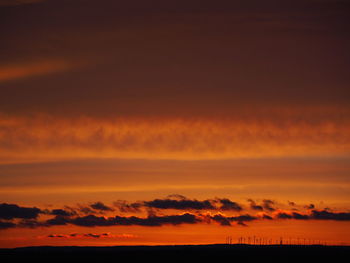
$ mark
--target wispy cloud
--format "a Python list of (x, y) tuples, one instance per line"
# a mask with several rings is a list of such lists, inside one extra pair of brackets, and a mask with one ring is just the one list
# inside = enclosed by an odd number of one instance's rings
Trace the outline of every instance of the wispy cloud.
[(0, 82), (15, 80), (25, 78), (50, 74), (66, 71), (76, 66), (69, 62), (64, 60), (56, 59), (51, 59), (49, 60), (45, 60), (33, 62), (22, 63), (6, 65), (0, 65)]
[(350, 148), (350, 123), (345, 120), (318, 120), (313, 123), (306, 120), (289, 120), (284, 121), (272, 118), (264, 120), (252, 119), (228, 119), (222, 120), (173, 118), (167, 119), (155, 118), (121, 118), (103, 119), (82, 117), (72, 118), (56, 118), (51, 116), (21, 117), (12, 117), (0, 114), (0, 145), (2, 149), (0, 156), (0, 161), (6, 162), (12, 159), (20, 160), (24, 158), (28, 159), (39, 160), (82, 158), (90, 157), (95, 158), (132, 158), (161, 159), (212, 159), (245, 158), (287, 157), (308, 156), (337, 156), (346, 155)]

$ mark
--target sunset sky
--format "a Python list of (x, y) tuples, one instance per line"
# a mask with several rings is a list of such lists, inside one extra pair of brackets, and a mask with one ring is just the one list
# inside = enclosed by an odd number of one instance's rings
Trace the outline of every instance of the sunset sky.
[(0, 247), (48, 245), (132, 245), (224, 243), (227, 236), (232, 236), (234, 243), (241, 237), (255, 237), (278, 242), (282, 236), (286, 240), (350, 245), (350, 1), (346, 0), (168, 0), (0, 0)]

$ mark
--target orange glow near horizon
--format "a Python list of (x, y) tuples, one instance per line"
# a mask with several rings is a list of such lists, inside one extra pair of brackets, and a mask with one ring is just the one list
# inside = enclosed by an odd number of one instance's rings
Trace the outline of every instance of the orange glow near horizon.
[[(259, 219), (240, 224), (233, 222), (229, 227), (205, 218), (210, 215), (214, 216), (218, 212), (187, 210), (145, 210), (141, 213), (125, 213), (115, 208), (111, 211), (90, 211), (90, 215), (106, 218), (117, 216), (147, 218), (151, 213), (160, 216), (181, 215), (188, 212), (204, 221), (192, 224), (152, 226), (106, 226), (83, 227), (68, 223), (61, 226), (39, 226), (51, 217), (47, 215), (38, 216), (33, 222), (17, 219), (10, 221), (5, 218), (2, 222), (18, 224), (18, 228), (10, 228), (3, 230), (0, 246), (9, 247), (32, 245), (152, 245), (222, 243), (229, 232), (237, 242), (240, 237), (260, 236), (267, 242), (277, 243), (280, 237), (297, 242), (322, 242), (335, 245), (349, 245), (350, 241), (345, 233), (349, 226), (346, 220), (318, 220), (278, 219), (278, 213), (284, 212), (291, 217), (293, 212), (305, 213), (305, 206), (312, 202), (322, 211), (348, 214), (350, 184), (347, 175), (350, 170), (348, 159), (350, 126), (346, 120), (329, 117), (317, 119), (305, 115), (300, 120), (301, 112), (290, 112), (286, 120), (286, 113), (276, 111), (271, 115), (264, 114), (262, 118), (226, 118), (222, 119), (202, 118), (107, 118), (74, 117), (68, 118), (45, 115), (35, 115), (31, 117), (2, 116), (0, 122), (6, 129), (1, 130), (3, 150), (1, 156), (0, 173), (8, 176), (2, 179), (0, 198), (8, 203), (26, 207), (36, 207), (48, 211), (55, 209), (80, 209), (100, 200), (112, 208), (115, 201), (135, 202), (160, 198), (176, 193), (187, 196), (192, 200), (219, 197), (229, 198), (242, 205), (244, 211), (224, 215), (229, 217), (249, 214)], [(263, 218), (265, 212), (250, 211), (247, 200), (251, 198), (261, 203), (263, 199), (271, 199), (278, 208), (268, 215), (274, 219), (270, 221)], [(288, 206), (288, 202), (299, 204), (292, 207)], [(333, 111), (331, 116), (338, 113)]]

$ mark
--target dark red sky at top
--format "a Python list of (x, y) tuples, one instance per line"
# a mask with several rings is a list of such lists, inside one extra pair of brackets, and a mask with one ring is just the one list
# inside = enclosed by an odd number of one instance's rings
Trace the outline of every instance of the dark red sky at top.
[(21, 66), (29, 69), (39, 63), (49, 63), (55, 72), (55, 64), (65, 64), (57, 69), (57, 74), (45, 74), (39, 77), (3, 79), (0, 84), (2, 91), (0, 110), (5, 113), (15, 113), (42, 112), (58, 114), (119, 115), (171, 115), (188, 117), (194, 115), (230, 115), (242, 108), (259, 107), (347, 107), (349, 96), (349, 56), (348, 47), (350, 43), (349, 28), (349, 6), (347, 1), (308, 0), (304, 1), (206, 1), (108, 1), (80, 0), (64, 1), (35, 1), (31, 4), (1, 6), (1, 68)]

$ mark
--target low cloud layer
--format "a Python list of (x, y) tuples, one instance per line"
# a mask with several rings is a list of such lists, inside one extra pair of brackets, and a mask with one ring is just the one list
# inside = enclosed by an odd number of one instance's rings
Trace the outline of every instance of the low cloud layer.
[[(264, 199), (260, 202), (248, 198), (248, 204), (240, 204), (227, 198), (219, 198), (200, 200), (187, 198), (183, 196), (176, 195), (172, 195), (162, 199), (156, 199), (148, 201), (141, 201), (130, 203), (124, 200), (115, 201), (114, 208), (99, 201), (86, 206), (80, 205), (73, 207), (58, 208), (50, 210), (33, 207), (24, 207), (14, 204), (0, 204), (0, 229), (21, 228), (31, 228), (72, 225), (76, 226), (87, 227), (132, 226), (157, 227), (169, 225), (198, 224), (203, 223), (210, 224), (215, 223), (224, 226), (238, 225), (247, 227), (249, 222), (260, 220), (314, 220), (337, 221), (350, 221), (350, 212), (346, 211), (335, 211), (328, 209), (316, 209), (314, 205), (303, 206), (294, 204), (292, 210), (279, 208), (280, 204), (272, 200)], [(290, 206), (290, 200), (285, 205), (286, 207)], [(148, 216), (139, 215), (143, 213), (148, 213)], [(122, 215), (125, 213), (129, 215)]]
[(43, 238), (62, 239), (72, 239), (91, 238), (97, 239), (102, 238), (109, 238), (126, 239), (135, 238), (138, 236), (131, 234), (112, 234), (108, 232), (106, 233), (81, 233), (61, 234), (50, 234), (46, 236), (41, 236), (37, 238)]
[(177, 215), (166, 215), (160, 216), (154, 215), (146, 217), (141, 217), (131, 216), (127, 217), (121, 216), (107, 217), (92, 215), (71, 218), (67, 217), (57, 216), (55, 218), (47, 220), (48, 221), (41, 222), (41, 226), (50, 227), (48, 226), (68, 225), (68, 224), (85, 227), (108, 226), (136, 226), (134, 225), (143, 226), (153, 226), (174, 225), (189, 224), (193, 224), (201, 222), (201, 221), (196, 215), (188, 213)]

